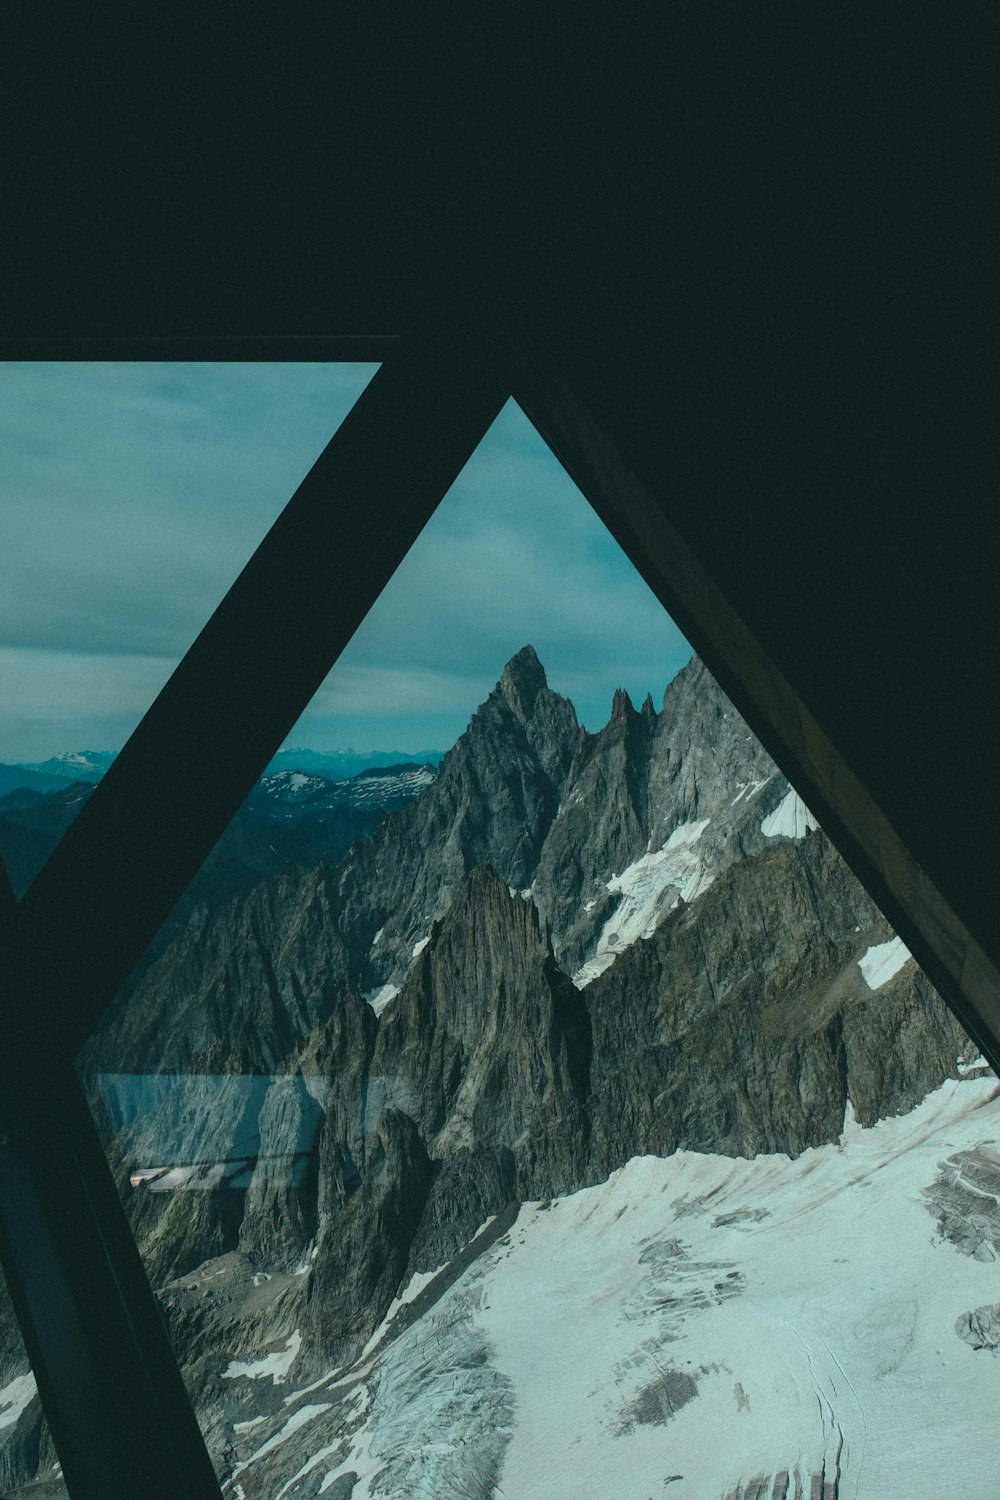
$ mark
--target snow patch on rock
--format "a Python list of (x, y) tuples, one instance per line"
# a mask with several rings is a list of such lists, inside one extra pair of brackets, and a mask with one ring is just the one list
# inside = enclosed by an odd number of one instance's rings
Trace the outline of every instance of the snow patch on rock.
[(379, 988), (366, 992), (364, 997), (371, 1005), (376, 1015), (380, 1015), (400, 991), (400, 987), (396, 984), (386, 983)]
[(222, 1379), (235, 1379), (241, 1377), (252, 1379), (262, 1379), (270, 1377), (275, 1385), (287, 1383), (289, 1372), (300, 1351), (302, 1341), (300, 1332), (296, 1330), (288, 1339), (282, 1350), (272, 1352), (257, 1360), (246, 1362), (232, 1360), (223, 1375)]
[(661, 849), (644, 855), (606, 883), (608, 892), (622, 896), (620, 903), (601, 931), (594, 954), (573, 976), (573, 983), (580, 989), (610, 967), (619, 953), (640, 939), (651, 937), (663, 915), (681, 900), (689, 901), (709, 887), (715, 874), (697, 847), (711, 820), (706, 819), (683, 824), (676, 828)]
[(819, 826), (815, 818), (794, 790), (791, 788), (775, 810), (761, 822), (761, 831), (766, 837), (771, 838), (780, 836), (792, 839), (801, 839), (809, 829), (816, 830)]
[(37, 1393), (37, 1386), (34, 1375), (30, 1372), (17, 1377), (0, 1390), (0, 1429), (15, 1425), (23, 1412)]
[(891, 980), (912, 956), (899, 937), (894, 937), (888, 942), (870, 947), (857, 964), (870, 990), (876, 991)]

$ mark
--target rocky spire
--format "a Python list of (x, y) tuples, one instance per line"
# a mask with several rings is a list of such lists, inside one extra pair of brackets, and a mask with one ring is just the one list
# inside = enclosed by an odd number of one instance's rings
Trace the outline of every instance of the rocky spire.
[(545, 672), (533, 647), (528, 643), (506, 665), (495, 689), (522, 725), (531, 719), (538, 694), (548, 687)]

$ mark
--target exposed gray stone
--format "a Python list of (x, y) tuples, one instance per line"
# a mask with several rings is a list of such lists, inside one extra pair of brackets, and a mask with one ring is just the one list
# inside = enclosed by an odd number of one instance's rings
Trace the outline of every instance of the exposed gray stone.
[(962, 1252), (987, 1263), (1000, 1257), (1000, 1154), (994, 1146), (984, 1142), (971, 1150), (956, 1153), (939, 1164), (939, 1175), (924, 1192), (928, 1207), (937, 1219), (939, 1232)]
[(955, 1331), (962, 1340), (968, 1343), (975, 1349), (986, 1349), (994, 1351), (1000, 1349), (1000, 1304), (981, 1306), (973, 1311), (960, 1315), (955, 1324)]
[(698, 1386), (696, 1377), (688, 1372), (667, 1367), (658, 1372), (657, 1376), (642, 1388), (624, 1409), (615, 1428), (616, 1435), (626, 1435), (638, 1425), (662, 1425), (668, 1422), (679, 1409), (697, 1396)]

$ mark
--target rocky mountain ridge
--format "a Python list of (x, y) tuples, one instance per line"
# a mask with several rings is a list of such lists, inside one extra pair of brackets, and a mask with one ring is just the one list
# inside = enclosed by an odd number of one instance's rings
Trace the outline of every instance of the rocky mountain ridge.
[[(195, 902), (81, 1062), (129, 1213), (220, 1470), (234, 1476), (247, 1420), (277, 1437), (285, 1419), (262, 1374), (306, 1382), (356, 1368), (405, 1287), (456, 1285), (485, 1244), (483, 1225), (512, 1225), (518, 1205), (590, 1189), (638, 1158), (683, 1152), (750, 1158), (835, 1144), (846, 1128), (910, 1110), (934, 1088), (969, 1071), (972, 1054), (963, 1032), (702, 665), (693, 661), (668, 688), (660, 711), (616, 693), (606, 728), (588, 735), (527, 646), (513, 658), (432, 780), (338, 858), (261, 875), (217, 903)], [(283, 1459), (239, 1477), (246, 1500), (270, 1500), (269, 1483), (299, 1500), (318, 1492)], [(37, 1403), (19, 1416), (13, 1451), (25, 1476), (40, 1443)], [(289, 792), (307, 802), (318, 790), (307, 780), (258, 790), (285, 816)]]
[[(435, 921), (442, 919), (471, 871), (484, 865), (536, 907), (551, 936), (556, 963), (581, 986), (606, 969), (630, 943), (653, 932), (663, 914), (708, 887), (721, 871), (785, 834), (763, 831), (795, 794), (696, 658), (668, 685), (660, 714), (648, 698), (639, 712), (620, 691), (605, 729), (590, 735), (579, 726), (572, 704), (549, 688), (538, 657), (529, 645), (515, 655), (431, 781), (342, 855), (322, 820), (307, 853), (331, 867), (326, 889), (331, 921), (343, 946), (347, 986), (364, 994), (380, 1009), (398, 993)], [(315, 898), (316, 874), (286, 865), (272, 894), (237, 886), (231, 902), (187, 922), (169, 948), (176, 975), (217, 973), (238, 1008), (253, 1010), (257, 991), (245, 981), (245, 944), (228, 944), (224, 933), (246, 930), (245, 901), (293, 916)], [(192, 984), (172, 981), (164, 965), (144, 977), (121, 1042), (110, 1036), (101, 1045), (104, 1070), (113, 1070), (114, 1048), (141, 1072), (165, 1066), (158, 1015), (191, 1010)], [(280, 957), (290, 946), (275, 934), (274, 985), (290, 994), (304, 985), (301, 974), (282, 970)], [(212, 860), (218, 861), (244, 837), (238, 818)], [(260, 1067), (270, 1068), (274, 1047), (265, 1037), (260, 1046)], [(258, 874), (269, 873), (251, 851), (238, 856)], [(269, 778), (254, 793), (257, 802), (266, 800)], [(287, 837), (301, 843), (303, 829), (297, 822)], [(186, 1063), (170, 1050), (172, 1068)], [(305, 809), (313, 794), (303, 782)]]
[[(254, 1174), (239, 1228), (211, 1229), (212, 1252), (252, 1249), (272, 1275), (310, 1264), (313, 1345), (341, 1358), (383, 1310), (399, 1279), (454, 1255), (482, 1220), (513, 1202), (594, 1184), (635, 1155), (690, 1149), (746, 1154), (801, 1150), (836, 1139), (849, 1106), (864, 1123), (911, 1105), (956, 1070), (966, 1039), (911, 961), (875, 992), (858, 961), (892, 934), (700, 663), (692, 663), (668, 689), (661, 713), (616, 694), (609, 724), (596, 736), (580, 729), (571, 705), (550, 690), (532, 649), (516, 655), (431, 783), (335, 865), (264, 881), (216, 912), (203, 912), (151, 967), (119, 1020), (94, 1042), (91, 1063), (109, 1072), (126, 1056), (141, 1071), (202, 1075), (271, 1074), (284, 1112), (300, 1110), (279, 1075), (299, 1077), (323, 1103), (308, 1186), (264, 1167)], [(150, 1162), (178, 1147), (177, 1118), (153, 1115), (119, 1142), (124, 1157)], [(154, 1235), (159, 1247), (203, 1232), (180, 1224)], [(185, 1217), (181, 1199), (154, 1214)], [(399, 978), (374, 991), (365, 985), (387, 973)], [(262, 1115), (261, 1140), (280, 1141)], [(182, 1261), (156, 1251), (165, 1272)], [(383, 1266), (376, 1287), (365, 1267)]]

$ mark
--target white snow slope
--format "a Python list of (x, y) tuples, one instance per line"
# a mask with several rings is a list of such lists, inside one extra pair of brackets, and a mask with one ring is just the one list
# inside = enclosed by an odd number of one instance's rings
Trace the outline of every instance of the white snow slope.
[(0, 1429), (15, 1425), (23, 1412), (38, 1391), (33, 1373), (29, 1372), (14, 1379), (0, 1390)]
[[(848, 1118), (840, 1145), (746, 1160), (683, 1152), (666, 1159), (637, 1157), (603, 1184), (546, 1205), (524, 1205), (515, 1224), (397, 1338), (390, 1333), (352, 1372), (337, 1372), (284, 1400), (285, 1412), (316, 1391), (335, 1407), (311, 1411), (294, 1463), (313, 1483), (288, 1495), (326, 1493), (347, 1473), (357, 1474), (356, 1500), (402, 1500), (402, 1496), (522, 1500), (719, 1500), (756, 1478), (768, 1496), (798, 1469), (806, 1496), (839, 1477), (839, 1500), (938, 1500), (942, 1494), (987, 1497), (998, 1493), (992, 1433), (1000, 1403), (1000, 1355), (962, 1342), (954, 1326), (963, 1313), (1000, 1300), (1000, 1262), (968, 1256), (940, 1235), (925, 1190), (936, 1178), (943, 1158), (1000, 1136), (1000, 1105), (992, 1078), (947, 1082), (912, 1113), (863, 1130)], [(253, 1487), (253, 1463), (239, 1474), (249, 1500), (274, 1492)]]
[[(1000, 1360), (959, 1340), (954, 1323), (963, 1312), (1000, 1299), (1000, 1267), (965, 1256), (938, 1235), (921, 1190), (934, 1180), (940, 1158), (998, 1133), (1000, 1102), (988, 1102), (996, 1080), (948, 1083), (911, 1114), (866, 1130), (848, 1124), (841, 1146), (747, 1161), (686, 1153), (633, 1160), (604, 1186), (576, 1194), (544, 1213), (523, 1210), (510, 1252), (487, 1280), (480, 1317), (495, 1350), (493, 1363), (514, 1385), (516, 1418), (501, 1480), (506, 1494), (555, 1500), (615, 1495), (645, 1500), (672, 1474), (671, 1500), (719, 1500), (742, 1481), (799, 1467), (804, 1480), (824, 1467), (831, 1479), (839, 1453), (842, 1495), (864, 1500), (931, 1500), (942, 1493), (995, 1494), (996, 1459), (989, 1441), (1000, 1399)], [(677, 1386), (668, 1370), (696, 1379), (698, 1392), (664, 1421), (647, 1420)], [(647, 1419), (628, 1417), (640, 1392)]]

